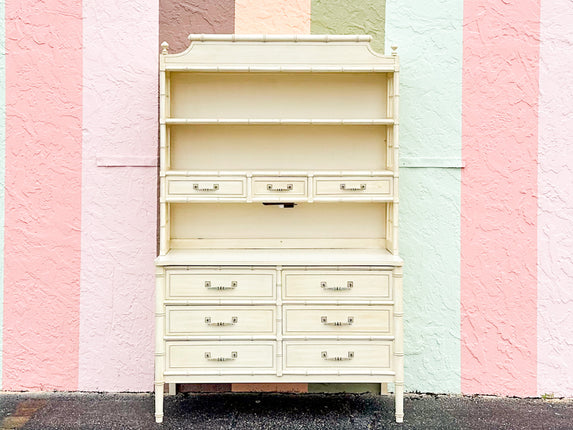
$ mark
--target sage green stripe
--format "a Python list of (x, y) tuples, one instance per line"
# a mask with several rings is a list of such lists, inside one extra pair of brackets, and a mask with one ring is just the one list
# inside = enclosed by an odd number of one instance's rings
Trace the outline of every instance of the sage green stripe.
[(400, 154), (402, 160), (425, 160), (427, 168), (423, 163), (405, 163), (400, 172), (400, 253), (404, 260), (405, 385), (407, 390), (440, 393), (459, 393), (461, 389), (460, 338), (460, 226), (461, 162), (444, 165), (428, 164), (428, 160), (461, 160), (461, 125), (462, 103), (461, 96), (463, 21), (462, 2), (457, 0), (386, 0), (386, 46), (397, 45), (401, 63), (400, 78)]
[(5, 0), (0, 0), (0, 390), (2, 389), (3, 359), (3, 306), (4, 300), (3, 296), (4, 278), (4, 202), (5, 178), (5, 145), (6, 141), (5, 136), (5, 65)]
[(311, 34), (368, 34), (374, 37), (371, 44), (374, 50), (382, 53), (384, 48), (385, 28), (385, 8), (386, 0), (311, 0)]

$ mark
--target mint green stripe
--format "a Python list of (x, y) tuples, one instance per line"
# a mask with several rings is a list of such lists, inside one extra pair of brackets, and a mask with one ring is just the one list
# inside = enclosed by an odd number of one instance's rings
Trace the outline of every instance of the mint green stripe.
[(2, 388), (2, 377), (3, 371), (2, 367), (3, 359), (3, 306), (4, 300), (3, 296), (4, 278), (4, 202), (5, 176), (5, 145), (6, 141), (5, 136), (5, 65), (5, 4), (4, 0), (0, 0), (0, 252), (0, 345), (0, 391)]
[[(460, 213), (461, 169), (437, 165), (432, 167), (402, 168), (400, 172), (400, 251), (404, 259), (405, 373), (406, 389), (410, 391), (459, 393), (461, 388), (460, 339)], [(400, 78), (400, 153), (403, 160), (430, 159), (461, 159), (461, 99), (463, 2), (456, 0), (386, 0), (386, 46), (397, 45), (401, 63)]]
[(372, 46), (375, 51), (382, 52), (384, 47), (384, 38), (385, 24), (384, 26), (386, 0), (311, 0), (311, 34), (368, 34), (373, 36)]

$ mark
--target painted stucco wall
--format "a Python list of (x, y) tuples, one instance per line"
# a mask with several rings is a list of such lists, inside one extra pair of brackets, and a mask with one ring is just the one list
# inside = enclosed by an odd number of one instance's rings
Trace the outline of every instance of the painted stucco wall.
[(158, 54), (160, 41), (169, 41), (171, 53), (185, 49), (188, 33), (353, 33), (374, 35), (373, 47), (380, 52), (396, 43), (401, 60), (401, 98), (400, 249), (404, 258), (406, 383), (407, 390), (524, 395), (550, 393), (573, 396), (573, 321), (571, 279), (573, 275), (573, 193), (573, 155), (570, 148), (573, 77), (572, 34), (573, 6), (572, 0), (480, 1), (364, 0), (102, 0), (48, 0), (41, 2), (8, 0), (0, 3), (0, 54), (0, 177), (6, 182), (0, 193), (0, 243), (4, 249), (0, 264), (0, 379), (1, 389), (151, 391), (153, 372), (153, 260), (156, 249)]

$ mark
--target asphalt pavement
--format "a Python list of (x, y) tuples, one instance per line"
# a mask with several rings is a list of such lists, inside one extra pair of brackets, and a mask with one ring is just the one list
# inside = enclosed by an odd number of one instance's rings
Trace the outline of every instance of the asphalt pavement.
[(393, 397), (368, 394), (286, 394), (267, 393), (181, 394), (165, 397), (165, 418), (163, 424), (154, 424), (154, 400), (152, 394), (37, 393), (0, 393), (0, 430), (13, 429), (35, 430), (112, 429), (206, 429), (210, 430), (227, 429), (302, 429), (306, 430), (367, 429), (573, 429), (573, 399), (523, 399), (498, 397), (409, 394), (405, 396), (405, 420), (403, 424), (395, 424)]

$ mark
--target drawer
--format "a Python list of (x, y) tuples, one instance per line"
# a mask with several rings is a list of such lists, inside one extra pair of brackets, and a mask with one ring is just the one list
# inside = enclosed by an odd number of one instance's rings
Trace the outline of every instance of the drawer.
[(393, 177), (387, 177), (374, 178), (370, 177), (364, 178), (354, 177), (315, 177), (315, 194), (317, 197), (322, 196), (352, 196), (359, 195), (374, 196), (391, 199), (393, 194)]
[(189, 299), (193, 298), (212, 299), (275, 299), (275, 280), (276, 272), (272, 270), (257, 270), (225, 269), (221, 270), (181, 269), (167, 269), (166, 274), (166, 298), (171, 299)]
[(284, 305), (284, 335), (373, 335), (384, 336), (392, 334), (392, 306), (322, 306)]
[(259, 197), (276, 196), (281, 197), (281, 200), (286, 200), (290, 197), (295, 197), (299, 198), (307, 196), (307, 181), (306, 177), (253, 177), (252, 188), (253, 197)]
[(191, 197), (195, 196), (206, 197), (244, 197), (246, 194), (245, 178), (239, 177), (167, 177), (167, 195), (173, 197)]
[(166, 306), (166, 331), (168, 335), (274, 335), (275, 329), (275, 308), (271, 306), (255, 306), (251, 307), (239, 306)]
[(392, 296), (392, 270), (370, 271), (321, 271), (299, 270), (285, 270), (283, 273), (284, 299), (308, 299), (343, 300), (347, 299), (356, 300), (360, 299), (367, 300), (390, 300)]
[(391, 370), (392, 364), (393, 345), (391, 341), (284, 341), (285, 369), (340, 368), (379, 370)]
[(214, 341), (190, 341), (180, 342), (174, 341), (166, 343), (166, 360), (167, 370), (198, 369), (211, 369), (215, 368), (226, 369), (233, 369), (252, 368), (257, 370), (264, 369), (273, 369), (275, 365), (275, 342), (269, 341), (265, 342), (233, 341), (220, 342)]

